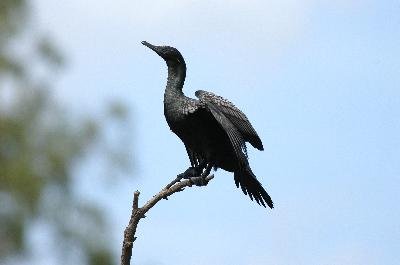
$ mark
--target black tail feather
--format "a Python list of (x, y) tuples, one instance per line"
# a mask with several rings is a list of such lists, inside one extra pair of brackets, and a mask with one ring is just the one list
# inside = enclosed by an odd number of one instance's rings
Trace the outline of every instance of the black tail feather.
[(262, 205), (266, 207), (265, 202), (272, 210), (273, 204), (271, 197), (270, 197), (249, 167), (234, 172), (234, 178), (236, 186), (241, 188), (244, 194), (249, 196), (252, 201), (253, 197), (257, 203)]

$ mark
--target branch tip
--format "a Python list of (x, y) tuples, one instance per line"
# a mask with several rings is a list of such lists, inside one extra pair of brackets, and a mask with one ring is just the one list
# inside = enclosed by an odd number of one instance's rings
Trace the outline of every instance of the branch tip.
[(138, 190), (134, 192), (133, 207), (134, 210), (137, 210), (138, 209), (138, 205), (140, 192)]
[(214, 175), (210, 175), (204, 178), (203, 176), (190, 178), (191, 179), (184, 180), (179, 176), (175, 179), (163, 189), (155, 195), (139, 209), (139, 197), (140, 193), (138, 190), (134, 192), (132, 210), (131, 218), (127, 227), (124, 232), (124, 239), (122, 247), (121, 261), (121, 265), (129, 265), (131, 260), (133, 243), (136, 241), (137, 237), (135, 235), (139, 221), (143, 218), (146, 218), (146, 213), (160, 201), (163, 199), (168, 200), (168, 197), (175, 193), (183, 191), (187, 187), (192, 187), (193, 185), (200, 186), (206, 186), (210, 180), (214, 178)]

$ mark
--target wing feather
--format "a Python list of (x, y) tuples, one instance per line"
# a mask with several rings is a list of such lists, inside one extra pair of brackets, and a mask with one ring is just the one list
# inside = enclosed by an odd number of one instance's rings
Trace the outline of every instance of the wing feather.
[(234, 104), (227, 100), (221, 97), (210, 92), (205, 91), (201, 90), (197, 90), (195, 94), (202, 102), (208, 102), (218, 107), (218, 108), (225, 116), (225, 117), (229, 119), (232, 124), (234, 124), (237, 129), (241, 134), (244, 140), (250, 143), (254, 147), (260, 150), (263, 150), (263, 146), (262, 142), (254, 128), (244, 113), (237, 108)]
[(241, 134), (225, 115), (223, 114), (217, 106), (211, 102), (205, 102), (207, 107), (211, 112), (214, 117), (223, 128), (227, 134), (233, 147), (235, 154), (238, 159), (240, 168), (247, 166), (248, 163), (246, 155), (246, 152), (242, 151), (246, 149), (245, 145), (245, 141)]

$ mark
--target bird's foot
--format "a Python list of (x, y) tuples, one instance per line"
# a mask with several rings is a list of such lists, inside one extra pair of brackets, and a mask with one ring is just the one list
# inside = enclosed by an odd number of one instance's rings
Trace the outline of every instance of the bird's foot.
[(201, 186), (206, 186), (208, 183), (210, 181), (205, 178), (207, 177), (200, 176), (198, 177), (194, 177), (189, 179), (189, 180), (192, 185)]
[[(210, 176), (210, 175), (210, 171), (211, 167), (207, 167), (205, 170), (205, 171), (198, 175), (198, 177), (191, 178), (189, 179), (191, 183), (197, 186), (206, 186), (208, 184), (209, 180), (213, 178), (213, 176)], [(212, 178), (208, 178), (209, 176)]]
[[(179, 182), (183, 179), (188, 179), (190, 180), (194, 178), (199, 178), (202, 174), (202, 168), (200, 167), (189, 167), (186, 171), (182, 173), (177, 175), (176, 179), (174, 180), (165, 187), (165, 189), (168, 189), (174, 185)], [(194, 181), (193, 184), (195, 184)]]
[(189, 179), (191, 178), (200, 176), (202, 172), (201, 168), (197, 167), (189, 167), (186, 171), (178, 175), (178, 178), (183, 179)]

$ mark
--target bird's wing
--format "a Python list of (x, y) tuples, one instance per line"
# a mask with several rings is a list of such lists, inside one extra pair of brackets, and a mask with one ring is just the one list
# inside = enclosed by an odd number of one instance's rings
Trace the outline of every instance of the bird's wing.
[(207, 119), (211, 118), (215, 119), (218, 123), (225, 131), (231, 143), (234, 150), (236, 156), (239, 162), (239, 167), (246, 167), (248, 164), (247, 157), (247, 153), (245, 141), (242, 134), (232, 122), (226, 117), (224, 113), (221, 109), (215, 102), (211, 101), (206, 98), (202, 98), (200, 101), (196, 100), (188, 102), (191, 107), (184, 108), (190, 110), (188, 113), (192, 113), (194, 115), (200, 115)]
[(244, 113), (237, 108), (234, 104), (227, 100), (219, 96), (207, 91), (199, 90), (194, 93), (200, 100), (202, 102), (209, 104), (211, 103), (217, 109), (234, 125), (241, 134), (244, 140), (250, 143), (254, 147), (260, 150), (263, 150), (263, 146), (262, 142), (257, 133)]
[(234, 125), (214, 103), (210, 102), (205, 102), (206, 106), (211, 112), (214, 117), (223, 128), (227, 134), (233, 147), (236, 156), (239, 162), (239, 167), (244, 168), (248, 165), (247, 156), (247, 152), (246, 148), (245, 141), (241, 134)]

